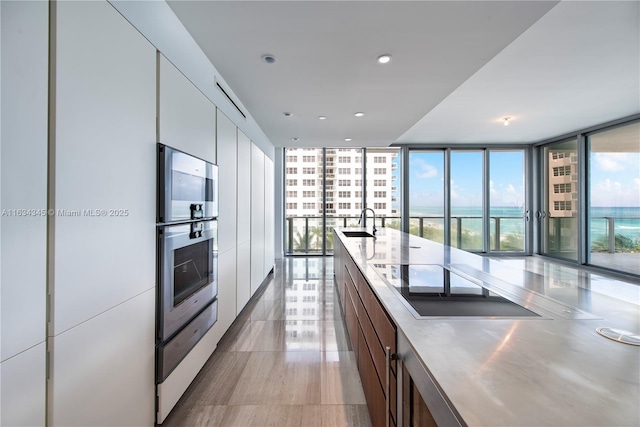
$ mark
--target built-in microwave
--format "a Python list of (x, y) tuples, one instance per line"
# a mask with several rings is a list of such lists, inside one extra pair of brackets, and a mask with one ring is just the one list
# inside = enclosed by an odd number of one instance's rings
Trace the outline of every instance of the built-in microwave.
[(157, 147), (158, 161), (158, 199), (157, 222), (161, 224), (194, 220), (200, 220), (216, 218), (218, 214), (218, 167), (211, 163), (160, 143)]
[(218, 289), (218, 269), (217, 220), (206, 220), (165, 226), (158, 228), (158, 251), (159, 255), (158, 276), (159, 287), (158, 292), (158, 340), (165, 343), (216, 298)]

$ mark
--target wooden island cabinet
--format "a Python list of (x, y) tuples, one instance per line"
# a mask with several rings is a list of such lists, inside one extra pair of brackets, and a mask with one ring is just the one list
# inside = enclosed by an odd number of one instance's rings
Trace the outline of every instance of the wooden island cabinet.
[(406, 368), (396, 355), (398, 351), (398, 333), (396, 325), (386, 311), (362, 273), (337, 235), (334, 235), (334, 277), (351, 345), (354, 352), (371, 420), (373, 426), (424, 427), (437, 426), (416, 385)]
[(397, 426), (397, 365), (395, 360), (396, 346), (396, 327), (373, 292), (368, 283), (338, 238), (334, 236), (335, 247), (334, 252), (334, 274), (347, 328), (363, 387), (371, 420), (374, 427), (388, 425)]

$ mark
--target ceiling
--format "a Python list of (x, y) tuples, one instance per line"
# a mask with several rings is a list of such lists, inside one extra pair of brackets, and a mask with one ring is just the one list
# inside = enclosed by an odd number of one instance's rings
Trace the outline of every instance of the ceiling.
[[(640, 1), (587, 1), (359, 1), (206, 1), (176, 0), (167, 2), (241, 102), (275, 146), (321, 147), (387, 146), (393, 143), (531, 143), (640, 112)], [(391, 63), (380, 65), (375, 59), (385, 52), (392, 55)], [(261, 59), (265, 53), (277, 59), (270, 65)], [(510, 126), (502, 126), (504, 116), (512, 117)], [(355, 117), (354, 112), (364, 112), (364, 117)]]

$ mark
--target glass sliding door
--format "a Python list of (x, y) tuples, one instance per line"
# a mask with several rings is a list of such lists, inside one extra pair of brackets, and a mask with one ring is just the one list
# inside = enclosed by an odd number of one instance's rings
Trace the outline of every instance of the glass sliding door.
[(544, 254), (576, 261), (578, 257), (578, 196), (579, 192), (578, 149), (577, 139), (572, 139), (567, 141), (551, 144), (544, 147), (542, 152), (543, 172), (543, 211), (536, 213), (542, 225), (542, 250)]
[(589, 240), (588, 263), (633, 274), (640, 275), (640, 123), (636, 122), (628, 125), (590, 135), (588, 139), (588, 214)]
[[(366, 207), (374, 209), (377, 220), (376, 226), (379, 228), (383, 226), (400, 230), (401, 226), (400, 213), (400, 148), (387, 148), (383, 149), (373, 148), (366, 148), (366, 178), (365, 193)], [(370, 220), (367, 220), (367, 227), (371, 226)]]
[[(363, 194), (362, 169), (362, 149), (340, 148), (286, 148), (285, 153), (284, 171), (285, 225), (285, 253), (290, 254), (329, 254), (333, 252), (333, 236), (332, 231), (334, 227), (356, 227), (362, 207)], [(326, 209), (326, 223), (323, 223), (323, 209)]]
[(451, 239), (450, 246), (465, 250), (477, 252), (483, 252), (483, 151), (451, 151), (450, 168), (451, 172), (449, 188), (451, 204), (451, 222), (450, 227)]
[(286, 148), (285, 153), (284, 171), (285, 183), (285, 253), (290, 254), (321, 254), (323, 246), (322, 206), (323, 202), (323, 149), (310, 149)]
[(524, 181), (524, 150), (489, 150), (489, 195), (490, 207), (489, 211), (490, 219), (489, 227), (490, 241), (490, 251), (511, 252), (525, 252), (525, 204)]
[(409, 199), (410, 233), (440, 243), (444, 243), (444, 220), (445, 216), (444, 201), (444, 151), (413, 151), (409, 152)]
[(357, 223), (362, 207), (362, 170), (363, 166), (362, 157), (362, 148), (326, 148), (326, 227), (324, 231), (326, 242), (326, 254), (333, 254), (333, 227), (358, 227)]

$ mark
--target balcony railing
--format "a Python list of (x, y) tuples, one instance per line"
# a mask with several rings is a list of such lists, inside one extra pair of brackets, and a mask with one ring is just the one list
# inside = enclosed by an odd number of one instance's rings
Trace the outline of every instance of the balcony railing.
[[(524, 252), (524, 240), (525, 232), (523, 216), (490, 216), (490, 251), (513, 252)], [(466, 250), (479, 252), (483, 250), (482, 218), (475, 216), (452, 216), (450, 221), (451, 227), (451, 246)], [(410, 233), (444, 244), (444, 217), (430, 217), (410, 217)]]
[[(609, 253), (640, 252), (640, 238), (629, 234), (628, 229), (640, 229), (640, 217), (591, 217), (591, 252)], [(290, 217), (286, 219), (287, 224), (286, 253), (320, 253), (322, 249), (322, 216), (311, 217)], [(490, 216), (490, 239), (492, 251), (524, 251), (525, 222), (522, 216)], [(461, 249), (482, 251), (482, 218), (469, 216), (451, 216), (451, 245)], [(422, 216), (411, 216), (410, 221), (410, 233), (442, 244), (444, 240), (444, 217)], [(560, 237), (563, 230), (577, 226), (577, 218), (551, 217), (549, 221), (549, 243), (552, 250), (557, 245), (575, 240)], [(359, 217), (339, 217), (328, 215), (327, 220), (328, 232), (334, 227), (358, 227)], [(400, 216), (376, 218), (376, 226), (400, 229)], [(336, 209), (328, 209), (327, 213), (334, 214)], [(327, 248), (332, 248), (332, 242), (328, 242)], [(326, 239), (332, 238), (330, 231)]]
[[(640, 235), (637, 230), (640, 230), (640, 217), (608, 217), (591, 217), (591, 227), (590, 231), (591, 237), (591, 252), (606, 252), (610, 253), (623, 252), (640, 252)], [(634, 235), (628, 230), (636, 230)]]
[[(322, 253), (322, 240), (324, 235), (321, 216), (307, 217), (286, 217), (286, 254), (297, 254)], [(490, 234), (492, 251), (524, 252), (524, 217), (492, 216), (491, 221), (491, 227)], [(451, 220), (451, 234), (452, 246), (466, 250), (479, 251), (483, 250), (482, 225), (482, 218), (467, 216), (453, 216)], [(444, 243), (444, 217), (433, 217), (415, 216), (410, 218), (410, 233), (441, 243)], [(359, 227), (358, 222), (360, 217), (346, 216), (337, 217), (328, 215), (327, 220), (327, 252), (332, 252), (333, 246), (331, 229), (335, 227)], [(376, 226), (400, 229), (401, 223), (399, 216), (376, 217)], [(327, 210), (328, 214), (333, 214), (336, 210)], [(368, 217), (369, 226), (372, 218)]]

